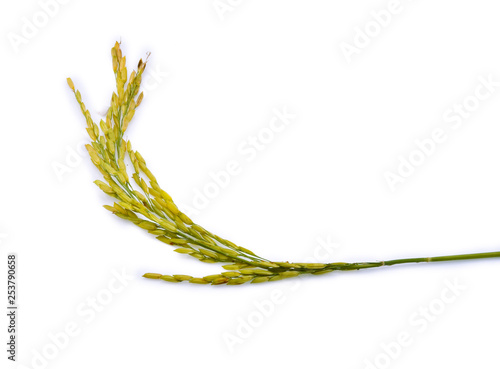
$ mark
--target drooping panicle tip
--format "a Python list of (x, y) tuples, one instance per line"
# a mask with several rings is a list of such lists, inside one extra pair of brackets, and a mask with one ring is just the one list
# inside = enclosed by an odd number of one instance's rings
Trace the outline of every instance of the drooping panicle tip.
[(72, 89), (70, 90), (75, 91), (74, 84), (72, 80), (70, 80), (72, 79), (68, 77), (67, 80), (68, 86)]

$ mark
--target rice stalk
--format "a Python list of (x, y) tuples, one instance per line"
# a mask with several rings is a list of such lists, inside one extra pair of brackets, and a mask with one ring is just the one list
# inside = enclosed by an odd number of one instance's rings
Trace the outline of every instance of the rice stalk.
[[(111, 95), (110, 105), (105, 119), (96, 124), (82, 100), (80, 91), (76, 90), (73, 82), (69, 77), (66, 81), (73, 92), (85, 119), (90, 142), (86, 147), (92, 162), (100, 172), (104, 181), (98, 180), (94, 182), (103, 192), (116, 200), (113, 205), (104, 205), (105, 209), (156, 236), (159, 241), (174, 246), (176, 252), (190, 256), (207, 263), (224, 263), (224, 272), (199, 278), (186, 275), (172, 275), (156, 273), (146, 273), (142, 277), (175, 283), (186, 282), (197, 284), (225, 285), (240, 285), (246, 283), (258, 283), (274, 281), (306, 275), (319, 275), (337, 271), (355, 270), (410, 263), (450, 261), (500, 257), (500, 251), (496, 252), (443, 256), (427, 258), (414, 258), (383, 261), (352, 263), (337, 262), (333, 263), (307, 263), (273, 262), (210, 232), (195, 223), (177, 207), (170, 195), (162, 189), (140, 153), (134, 150), (130, 141), (124, 139), (124, 135), (143, 99), (143, 93), (139, 92), (143, 74), (148, 60), (140, 60), (135, 70), (128, 74), (126, 63), (126, 57), (122, 55), (120, 43), (116, 42), (111, 51), (113, 70), (116, 82), (116, 91)], [(125, 164), (127, 157), (132, 164), (133, 170), (130, 174)]]

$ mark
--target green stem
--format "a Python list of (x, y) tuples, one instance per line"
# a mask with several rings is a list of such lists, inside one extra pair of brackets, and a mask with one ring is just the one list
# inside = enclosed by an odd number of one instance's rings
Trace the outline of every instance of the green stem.
[(483, 259), (488, 258), (500, 258), (500, 251), (496, 252), (480, 253), (468, 254), (454, 255), (431, 257), (415, 258), (397, 259), (385, 261), (373, 262), (351, 263), (340, 265), (331, 264), (329, 268), (333, 268), (337, 270), (353, 270), (369, 268), (373, 268), (377, 267), (411, 263), (430, 262), (456, 261), (461, 260)]

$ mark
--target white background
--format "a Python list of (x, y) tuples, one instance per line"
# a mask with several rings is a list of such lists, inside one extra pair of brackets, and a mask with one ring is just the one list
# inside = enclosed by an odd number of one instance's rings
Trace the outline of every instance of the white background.
[[(191, 368), (267, 368), (276, 367), (369, 368), (369, 361), (377, 368), (497, 367), (500, 323), (499, 260), (403, 266), (236, 287), (165, 283), (141, 278), (143, 272), (202, 275), (219, 273), (220, 267), (177, 254), (142, 230), (115, 217), (100, 206), (112, 202), (91, 182), (100, 176), (82, 150), (84, 121), (65, 79), (71, 76), (95, 120), (106, 111), (114, 85), (109, 48), (120, 38), (130, 71), (149, 52), (146, 96), (127, 133), (135, 149), (140, 151), (163, 186), (181, 206), (192, 206), (196, 191), (202, 191), (232, 159), (238, 162), (242, 171), (192, 216), (197, 223), (272, 260), (365, 261), (500, 250), (500, 139), (500, 86), (457, 127), (445, 121), (443, 114), (466, 100), (473, 105), (479, 78), (500, 81), (500, 10), (496, 1), (402, 1), (378, 33), (372, 11), (384, 13), (390, 6), (388, 1), (220, 1), (231, 9), (219, 15), (211, 1), (69, 1), (45, 11), (38, 1), (3, 1), (0, 9), (2, 70), (0, 155), (2, 160), (1, 251), (0, 274), (5, 287), (6, 253), (16, 252), (19, 259), (18, 363), (27, 368)], [(392, 192), (383, 174), (398, 171), (398, 164), (417, 148), (415, 140), (427, 140), (435, 129), (443, 129), (447, 138)], [(296, 117), (252, 159), (237, 149), (268, 126), (274, 110), (285, 108)], [(340, 45), (353, 44), (356, 35), (368, 25), (373, 34), (349, 62)], [(406, 331), (408, 344), (399, 350), (392, 342)], [(447, 287), (452, 282), (467, 287), (454, 295)], [(2, 312), (2, 345), (5, 349), (7, 320)], [(62, 338), (69, 323), (77, 331), (72, 338)], [(115, 273), (131, 276), (123, 285), (115, 279)], [(384, 352), (384, 345), (392, 347), (392, 358)], [(31, 31), (25, 22), (39, 23)], [(256, 306), (266, 306), (266, 317)], [(53, 337), (59, 337), (59, 349), (53, 343)], [(421, 308), (431, 309), (426, 319)], [(8, 362), (3, 348), (1, 362)]]

